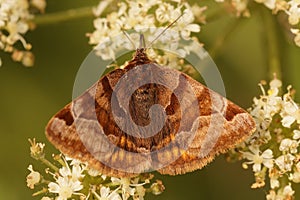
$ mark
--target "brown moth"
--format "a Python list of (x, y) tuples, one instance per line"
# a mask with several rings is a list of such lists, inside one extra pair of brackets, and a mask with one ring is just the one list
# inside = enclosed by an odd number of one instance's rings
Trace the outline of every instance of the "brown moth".
[[(245, 110), (218, 94), (214, 92), (187, 75), (176, 70), (160, 66), (148, 58), (144, 48), (139, 48), (132, 59), (124, 69), (117, 69), (100, 78), (94, 85), (52, 117), (46, 128), (46, 135), (49, 141), (63, 153), (71, 157), (88, 163), (90, 167), (98, 170), (104, 174), (117, 177), (133, 176), (140, 173), (156, 170), (162, 174), (177, 175), (200, 169), (213, 160), (216, 155), (226, 152), (254, 132), (255, 124), (252, 118)], [(151, 81), (135, 89), (131, 84), (142, 82), (147, 79)], [(130, 71), (134, 71), (129, 84), (125, 84)], [(154, 105), (160, 105), (160, 110), (150, 109)], [(117, 84), (124, 80), (124, 84)]]

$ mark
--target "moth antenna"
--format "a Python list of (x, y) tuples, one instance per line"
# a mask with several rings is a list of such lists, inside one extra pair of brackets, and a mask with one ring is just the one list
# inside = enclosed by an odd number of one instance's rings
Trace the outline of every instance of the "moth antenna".
[(145, 39), (143, 34), (140, 34), (140, 39), (139, 48), (141, 49), (142, 48), (146, 48), (146, 46)]
[(136, 49), (137, 49), (134, 43), (129, 36), (127, 32), (122, 29), (121, 30), (126, 37), (130, 42), (135, 50)]
[(158, 35), (152, 40), (147, 48), (150, 48), (157, 39), (162, 35), (172, 26), (186, 13), (183, 13), (179, 16), (171, 23)]

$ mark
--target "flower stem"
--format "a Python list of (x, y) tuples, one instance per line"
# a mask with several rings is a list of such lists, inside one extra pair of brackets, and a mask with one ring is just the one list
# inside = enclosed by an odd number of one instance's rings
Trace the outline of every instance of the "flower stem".
[(32, 196), (38, 196), (38, 195), (46, 193), (48, 190), (45, 188), (43, 188), (43, 189), (32, 194)]
[(269, 78), (272, 79), (274, 78), (275, 73), (277, 78), (281, 79), (281, 69), (280, 54), (278, 37), (277, 33), (276, 20), (274, 16), (272, 16), (270, 11), (265, 8), (261, 8), (261, 15), (263, 20), (263, 24), (262, 25), (264, 28), (264, 39), (266, 42), (267, 62)]
[(59, 170), (59, 168), (58, 168), (45, 158), (43, 157), (42, 157), (38, 159), (40, 160), (40, 161), (52, 169), (56, 172), (60, 171)]
[(41, 15), (36, 16), (33, 21), (36, 25), (45, 25), (49, 24), (58, 23), (71, 20), (80, 18), (89, 17), (93, 16), (92, 7), (83, 7), (79, 8), (71, 9), (68, 10), (52, 13)]

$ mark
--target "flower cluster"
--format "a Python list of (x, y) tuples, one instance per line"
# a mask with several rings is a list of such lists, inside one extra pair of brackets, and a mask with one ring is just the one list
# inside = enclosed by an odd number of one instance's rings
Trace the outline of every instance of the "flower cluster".
[[(295, 27), (290, 29), (291, 33), (295, 34), (294, 40), (295, 44), (300, 47), (300, 31), (299, 26), (300, 28), (300, 1), (298, 0), (255, 0), (256, 3), (260, 3), (262, 4), (269, 9), (272, 10), (273, 14), (277, 14), (280, 11), (284, 12), (288, 17), (288, 22), (291, 27)], [(250, 12), (248, 8), (249, 0), (214, 0), (217, 2), (226, 2), (232, 6), (237, 14), (237, 16), (244, 16), (248, 17), (250, 16)]]
[(236, 157), (247, 160), (243, 164), (243, 168), (247, 169), (249, 165), (251, 166), (256, 180), (252, 187), (253, 188), (259, 188), (265, 186), (266, 175), (269, 177), (270, 190), (266, 197), (269, 200), (275, 200), (294, 199), (294, 192), (292, 188), (293, 184), (300, 183), (300, 125), (300, 109), (293, 99), (293, 91), (290, 85), (287, 87), (288, 91), (284, 95), (280, 95), (282, 85), (281, 81), (275, 78), (270, 82), (269, 87), (266, 93), (263, 84), (259, 84), (262, 90), (262, 95), (258, 98), (254, 98), (254, 103), (250, 112), (256, 122), (257, 128), (256, 132), (246, 141), (230, 153), (230, 158)]
[(109, 177), (91, 168), (85, 163), (67, 157), (61, 154), (53, 156), (54, 162), (52, 163), (46, 159), (44, 149), (45, 145), (41, 143), (38, 143), (34, 140), (30, 140), (31, 146), (30, 148), (31, 156), (35, 159), (40, 161), (47, 166), (43, 174), (34, 170), (32, 165), (29, 165), (28, 169), (30, 172), (26, 178), (27, 186), (31, 189), (40, 189), (32, 195), (43, 195), (42, 200), (54, 200), (81, 199), (89, 200), (93, 199), (104, 200), (125, 200), (129, 199), (138, 200), (143, 200), (146, 193), (153, 193), (154, 195), (158, 195), (163, 192), (164, 187), (161, 181), (157, 180), (153, 182), (153, 175), (149, 174), (144, 174), (131, 178), (123, 178)]
[[(204, 23), (205, 19), (203, 13), (206, 7), (200, 7), (196, 4), (192, 6), (186, 2), (180, 1), (163, 1), (159, 0), (143, 1), (135, 1), (131, 0), (125, 1), (118, 1), (115, 8), (109, 8), (114, 10), (103, 17), (99, 17), (100, 15), (111, 0), (106, 0), (101, 2), (94, 12), (97, 17), (94, 21), (95, 32), (87, 34), (89, 38), (89, 44), (94, 45), (97, 53), (102, 59), (107, 60), (111, 59), (116, 60), (118, 51), (125, 50), (132, 50), (140, 45), (139, 35), (141, 32), (146, 40), (146, 46), (155, 40), (156, 49), (166, 49), (171, 53), (159, 51), (149, 50), (148, 54), (152, 59), (156, 58), (157, 62), (166, 66), (173, 67), (183, 66), (178, 63), (183, 61), (178, 56), (170, 55), (175, 53), (183, 58), (192, 51), (194, 42), (200, 43), (195, 38), (190, 35), (200, 31), (200, 25), (193, 22), (196, 20)], [(169, 24), (176, 21), (164, 34), (160, 35)]]
[[(26, 42), (24, 35), (29, 30), (34, 27), (30, 22), (34, 16), (33, 12), (44, 12), (46, 4), (45, 0), (0, 0), (0, 50), (7, 52), (12, 54), (12, 58), (14, 61), (21, 62), (25, 66), (32, 66), (34, 61), (34, 57), (30, 50), (32, 47), (30, 43)], [(22, 47), (18, 49), (18, 43), (20, 43)], [(2, 62), (0, 57), (0, 67)]]

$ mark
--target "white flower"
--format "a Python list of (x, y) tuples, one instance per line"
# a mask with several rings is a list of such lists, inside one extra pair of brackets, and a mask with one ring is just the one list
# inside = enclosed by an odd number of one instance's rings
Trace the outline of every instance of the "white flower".
[(288, 185), (286, 185), (283, 189), (279, 189), (277, 192), (277, 193), (273, 190), (271, 190), (269, 194), (266, 197), (267, 200), (284, 200), (291, 199), (291, 198), (295, 192), (292, 189), (290, 184)]
[(277, 89), (282, 87), (282, 81), (276, 78), (274, 78), (274, 79), (270, 81), (269, 86), (270, 84), (270, 88), (277, 88)]
[(93, 168), (88, 168), (88, 170), (87, 171), (90, 176), (95, 177), (99, 175), (101, 175), (101, 173), (97, 170)]
[(297, 171), (291, 174), (290, 175), (289, 179), (293, 181), (295, 183), (300, 183), (300, 171)]
[[(62, 157), (64, 161), (65, 165), (60, 168), (59, 170), (59, 174), (63, 177), (65, 177), (69, 179), (74, 182), (79, 181), (84, 177), (83, 171), (86, 169), (86, 165), (78, 160), (72, 158), (66, 157)], [(69, 165), (68, 160), (70, 162), (70, 166)], [(70, 168), (71, 165), (72, 169)]]
[(249, 150), (252, 152), (243, 152), (243, 157), (249, 160), (248, 164), (253, 164), (253, 170), (254, 172), (258, 172), (261, 171), (261, 166), (262, 164), (268, 168), (272, 168), (273, 166), (273, 154), (272, 150), (268, 149), (266, 150), (261, 154), (258, 146), (249, 146)]
[(269, 193), (268, 195), (267, 193), (266, 199), (269, 200), (276, 200), (276, 196), (277, 196), (275, 191), (273, 190), (272, 189)]
[(290, 154), (285, 154), (287, 155), (282, 155), (275, 159), (276, 166), (277, 165), (280, 169), (280, 170), (284, 172), (289, 171), (293, 170), (292, 169), (292, 167), (294, 163), (295, 156), (294, 156)]
[(237, 13), (237, 16), (241, 16), (239, 15), (243, 14), (247, 16), (248, 15), (247, 12), (248, 0), (231, 0), (231, 2), (232, 6), (236, 9)]
[(96, 197), (100, 200), (121, 200), (121, 198), (119, 194), (115, 191), (113, 191), (111, 192), (109, 187), (104, 187), (104, 186), (100, 188), (100, 196), (98, 196)]
[(157, 5), (162, 2), (160, 2), (156, 0), (142, 0), (134, 1), (130, 0), (132, 1), (128, 1), (129, 9), (128, 13), (131, 13), (133, 15), (139, 15), (143, 13), (147, 13), (150, 8), (155, 5)]
[(42, 199), (40, 200), (53, 200), (51, 198), (47, 197), (42, 197)]
[(289, 16), (289, 22), (291, 25), (295, 25), (299, 23), (300, 17), (300, 6), (299, 8), (300, 2), (296, 0), (292, 0), (287, 3), (291, 6), (287, 12)]
[(280, 184), (277, 178), (272, 177), (271, 179), (270, 177), (270, 187), (273, 189), (277, 188), (281, 185)]
[[(154, 5), (159, 3), (157, 2), (153, 1), (138, 1), (140, 2), (132, 1), (127, 1), (129, 5), (128, 7), (129, 7), (126, 17), (124, 14), (121, 18), (123, 27), (128, 30), (133, 29), (137, 31), (141, 31), (141, 29), (147, 29), (151, 27), (154, 27), (154, 18), (153, 14), (148, 14), (148, 9), (149, 9)], [(146, 30), (142, 30), (143, 32)]]
[[(198, 24), (192, 23), (194, 20), (194, 16), (191, 10), (187, 9), (186, 9), (182, 12), (184, 13), (181, 18), (177, 21), (173, 30), (175, 30), (179, 31), (182, 38), (186, 40), (188, 40), (190, 37), (191, 32), (200, 32), (200, 27)], [(174, 19), (175, 20), (179, 15), (175, 17), (173, 17)]]
[(72, 171), (68, 165), (67, 166), (63, 166), (63, 167), (59, 169), (59, 173), (60, 173), (62, 177), (67, 177), (71, 179), (72, 181), (76, 181), (79, 180), (84, 177), (84, 174), (82, 174), (83, 170), (80, 165), (73, 165), (72, 167)]
[(38, 143), (35, 141), (35, 137), (33, 140), (29, 139), (29, 141), (31, 145), (30, 149), (31, 155), (36, 156), (42, 155), (44, 153), (44, 149), (45, 145), (44, 143)]
[(254, 0), (259, 3), (263, 3), (266, 7), (270, 9), (274, 9), (276, 5), (276, 0)]
[(299, 124), (300, 120), (300, 110), (298, 106), (296, 105), (294, 101), (290, 99), (290, 95), (288, 92), (284, 97), (284, 99), (282, 107), (283, 108), (280, 114), (282, 118), (282, 122), (281, 120), (283, 126), (289, 128), (296, 120)]
[(293, 196), (294, 192), (295, 193), (292, 188), (290, 184), (286, 186), (285, 186), (283, 190), (283, 195), (287, 197)]
[(279, 88), (281, 88), (282, 84), (282, 82), (278, 79), (274, 78), (271, 82), (270, 80), (269, 86), (270, 84), (270, 89), (268, 91), (268, 95), (271, 96), (277, 96), (279, 92)]
[[(255, 133), (250, 138), (244, 142), (244, 145), (238, 147), (243, 157), (249, 160), (249, 162), (243, 162), (243, 166), (245, 169), (245, 163), (249, 164), (253, 164), (253, 169), (256, 182), (251, 186), (258, 187), (265, 185), (265, 180), (269, 180), (271, 190), (269, 192), (266, 196), (266, 200), (279, 200), (294, 199), (294, 192), (290, 185), (293, 183), (300, 183), (300, 168), (299, 155), (300, 132), (299, 127), (300, 121), (298, 105), (292, 100), (291, 86), (288, 87), (288, 92), (282, 96), (279, 96), (279, 90), (281, 92), (282, 82), (276, 78), (270, 82), (270, 88), (266, 93), (263, 86), (265, 82), (261, 82), (260, 86), (262, 90), (262, 94), (260, 98), (255, 98), (251, 113), (255, 120), (257, 129)], [(269, 148), (262, 153), (261, 154), (260, 149), (265, 149)], [(242, 152), (247, 148), (248, 146), (249, 152)], [(276, 152), (276, 156), (274, 159), (272, 152)], [(267, 167), (262, 169), (261, 163)], [(267, 165), (262, 161), (266, 160)], [(280, 118), (282, 119), (280, 124)]]
[[(154, 192), (152, 186), (147, 188), (142, 187), (146, 184), (150, 184), (153, 177), (151, 174), (147, 175), (142, 175), (131, 178), (120, 178), (108, 177), (96, 170), (94, 170), (88, 167), (87, 163), (74, 159), (68, 157), (62, 154), (52, 156), (54, 159), (54, 163), (47, 160), (46, 156), (35, 158), (46, 164), (48, 168), (42, 171), (47, 175), (43, 177), (38, 172), (34, 171), (31, 164), (28, 168), (31, 172), (27, 177), (27, 185), (32, 189), (34, 189), (35, 184), (39, 183), (40, 189), (32, 195), (42, 194), (47, 195), (42, 198), (42, 200), (58, 200), (77, 199), (86, 200), (90, 199), (107, 200), (126, 200), (131, 199), (138, 200), (142, 200), (146, 193)], [(39, 147), (41, 143), (36, 143), (35, 140), (29, 140), (34, 147)], [(161, 182), (157, 180), (156, 182), (160, 184), (158, 190), (161, 192), (165, 189)], [(48, 186), (46, 189), (44, 185)]]
[(146, 190), (141, 184), (140, 186), (136, 186), (136, 191), (134, 195), (134, 200), (144, 200), (145, 192), (146, 194)]
[(293, 139), (297, 140), (300, 139), (300, 130), (294, 130), (293, 133)]
[[(98, 18), (94, 20), (95, 32), (87, 34), (90, 39), (88, 43), (95, 45), (96, 55), (101, 56), (102, 60), (116, 59), (117, 52), (126, 49), (132, 50), (133, 42), (136, 49), (139, 45), (134, 44), (140, 40), (135, 38), (140, 35), (136, 33), (143, 33), (145, 39), (148, 44), (161, 33), (164, 28), (180, 16), (184, 12), (180, 19), (175, 23), (155, 41), (156, 49), (166, 49), (177, 52), (184, 58), (189, 53), (189, 49), (187, 49), (179, 43), (180, 39), (185, 39), (188, 43), (191, 39), (190, 35), (193, 32), (199, 32), (201, 27), (197, 24), (193, 24), (195, 17), (192, 11), (192, 7), (186, 2), (179, 1), (169, 2), (163, 2), (155, 0), (148, 1), (144, 0), (135, 1), (130, 0), (117, 4), (118, 8), (117, 11), (109, 13), (106, 18)], [(178, 66), (180, 58), (177, 57), (173, 60), (164, 58), (165, 52), (157, 52), (155, 57), (163, 56), (161, 60), (168, 66)], [(122, 30), (131, 30), (128, 35), (132, 42), (128, 40), (122, 32)], [(104, 5), (99, 5), (101, 11), (103, 6)], [(193, 41), (190, 43), (197, 42), (199, 41)]]
[[(34, 58), (31, 53), (27, 52), (32, 48), (30, 44), (25, 41), (24, 34), (30, 29), (30, 22), (34, 16), (30, 11), (32, 7), (37, 8), (40, 12), (44, 11), (46, 4), (45, 0), (33, 0), (29, 1), (25, 0), (2, 0), (0, 3), (0, 36), (1, 34), (0, 43), (0, 49), (3, 51), (15, 54), (17, 52), (21, 52), (18, 54), (23, 56), (18, 60), (13, 57), (14, 61), (22, 62), (26, 66), (32, 66)], [(23, 45), (20, 49), (16, 48), (15, 43), (19, 42)]]
[(43, 13), (45, 11), (46, 5), (46, 1), (44, 0), (31, 0), (30, 2), (32, 6), (36, 7), (39, 11)]
[(298, 29), (291, 29), (291, 31), (294, 35), (295, 33), (295, 36), (294, 41), (296, 45), (300, 47), (300, 30)]
[(275, 9), (276, 5), (276, 0), (265, 0), (264, 3), (264, 5), (270, 9)]
[(288, 129), (295, 120), (296, 119), (292, 116), (286, 115), (288, 116), (283, 117), (282, 121), (281, 121), (284, 127), (288, 127)]
[(174, 6), (168, 3), (164, 2), (163, 1), (155, 11), (156, 17), (159, 22), (163, 23), (171, 21), (171, 17), (174, 10)]
[(295, 38), (294, 36), (294, 41), (296, 45), (300, 47), (300, 32), (299, 34), (296, 34)]
[(263, 94), (258, 100), (258, 98), (254, 98), (254, 107), (251, 111), (251, 115), (255, 117), (256, 122), (258, 125), (258, 130), (263, 128), (263, 131), (268, 128), (272, 118), (276, 113), (278, 113), (281, 108), (282, 101), (281, 97), (277, 96), (282, 82), (276, 79), (270, 82), (270, 88), (268, 91), (268, 95), (265, 94), (265, 91), (261, 84), (260, 86)]
[(72, 196), (74, 194), (79, 194), (75, 192), (82, 190), (81, 189), (83, 188), (80, 181), (73, 181), (67, 177), (58, 177), (58, 180), (57, 178), (56, 183), (52, 182), (51, 181), (48, 185), (49, 192), (53, 193), (57, 193), (59, 195), (57, 199), (58, 200), (66, 200)]
[(27, 187), (31, 188), (29, 189), (34, 189), (34, 185), (40, 182), (41, 176), (39, 172), (34, 171), (32, 165), (29, 165), (28, 169), (30, 172), (30, 174), (26, 176)]
[(135, 188), (129, 187), (131, 186), (130, 179), (128, 178), (122, 178), (118, 179), (120, 178), (111, 177), (112, 184), (113, 183), (121, 186), (122, 194), (122, 199), (125, 200), (123, 199), (128, 199), (129, 196), (133, 196), (135, 192)]
[(285, 152), (291, 151), (289, 152), (291, 153), (297, 153), (298, 144), (297, 141), (289, 139), (290, 138), (286, 138), (282, 140), (280, 144), (279, 150)]

